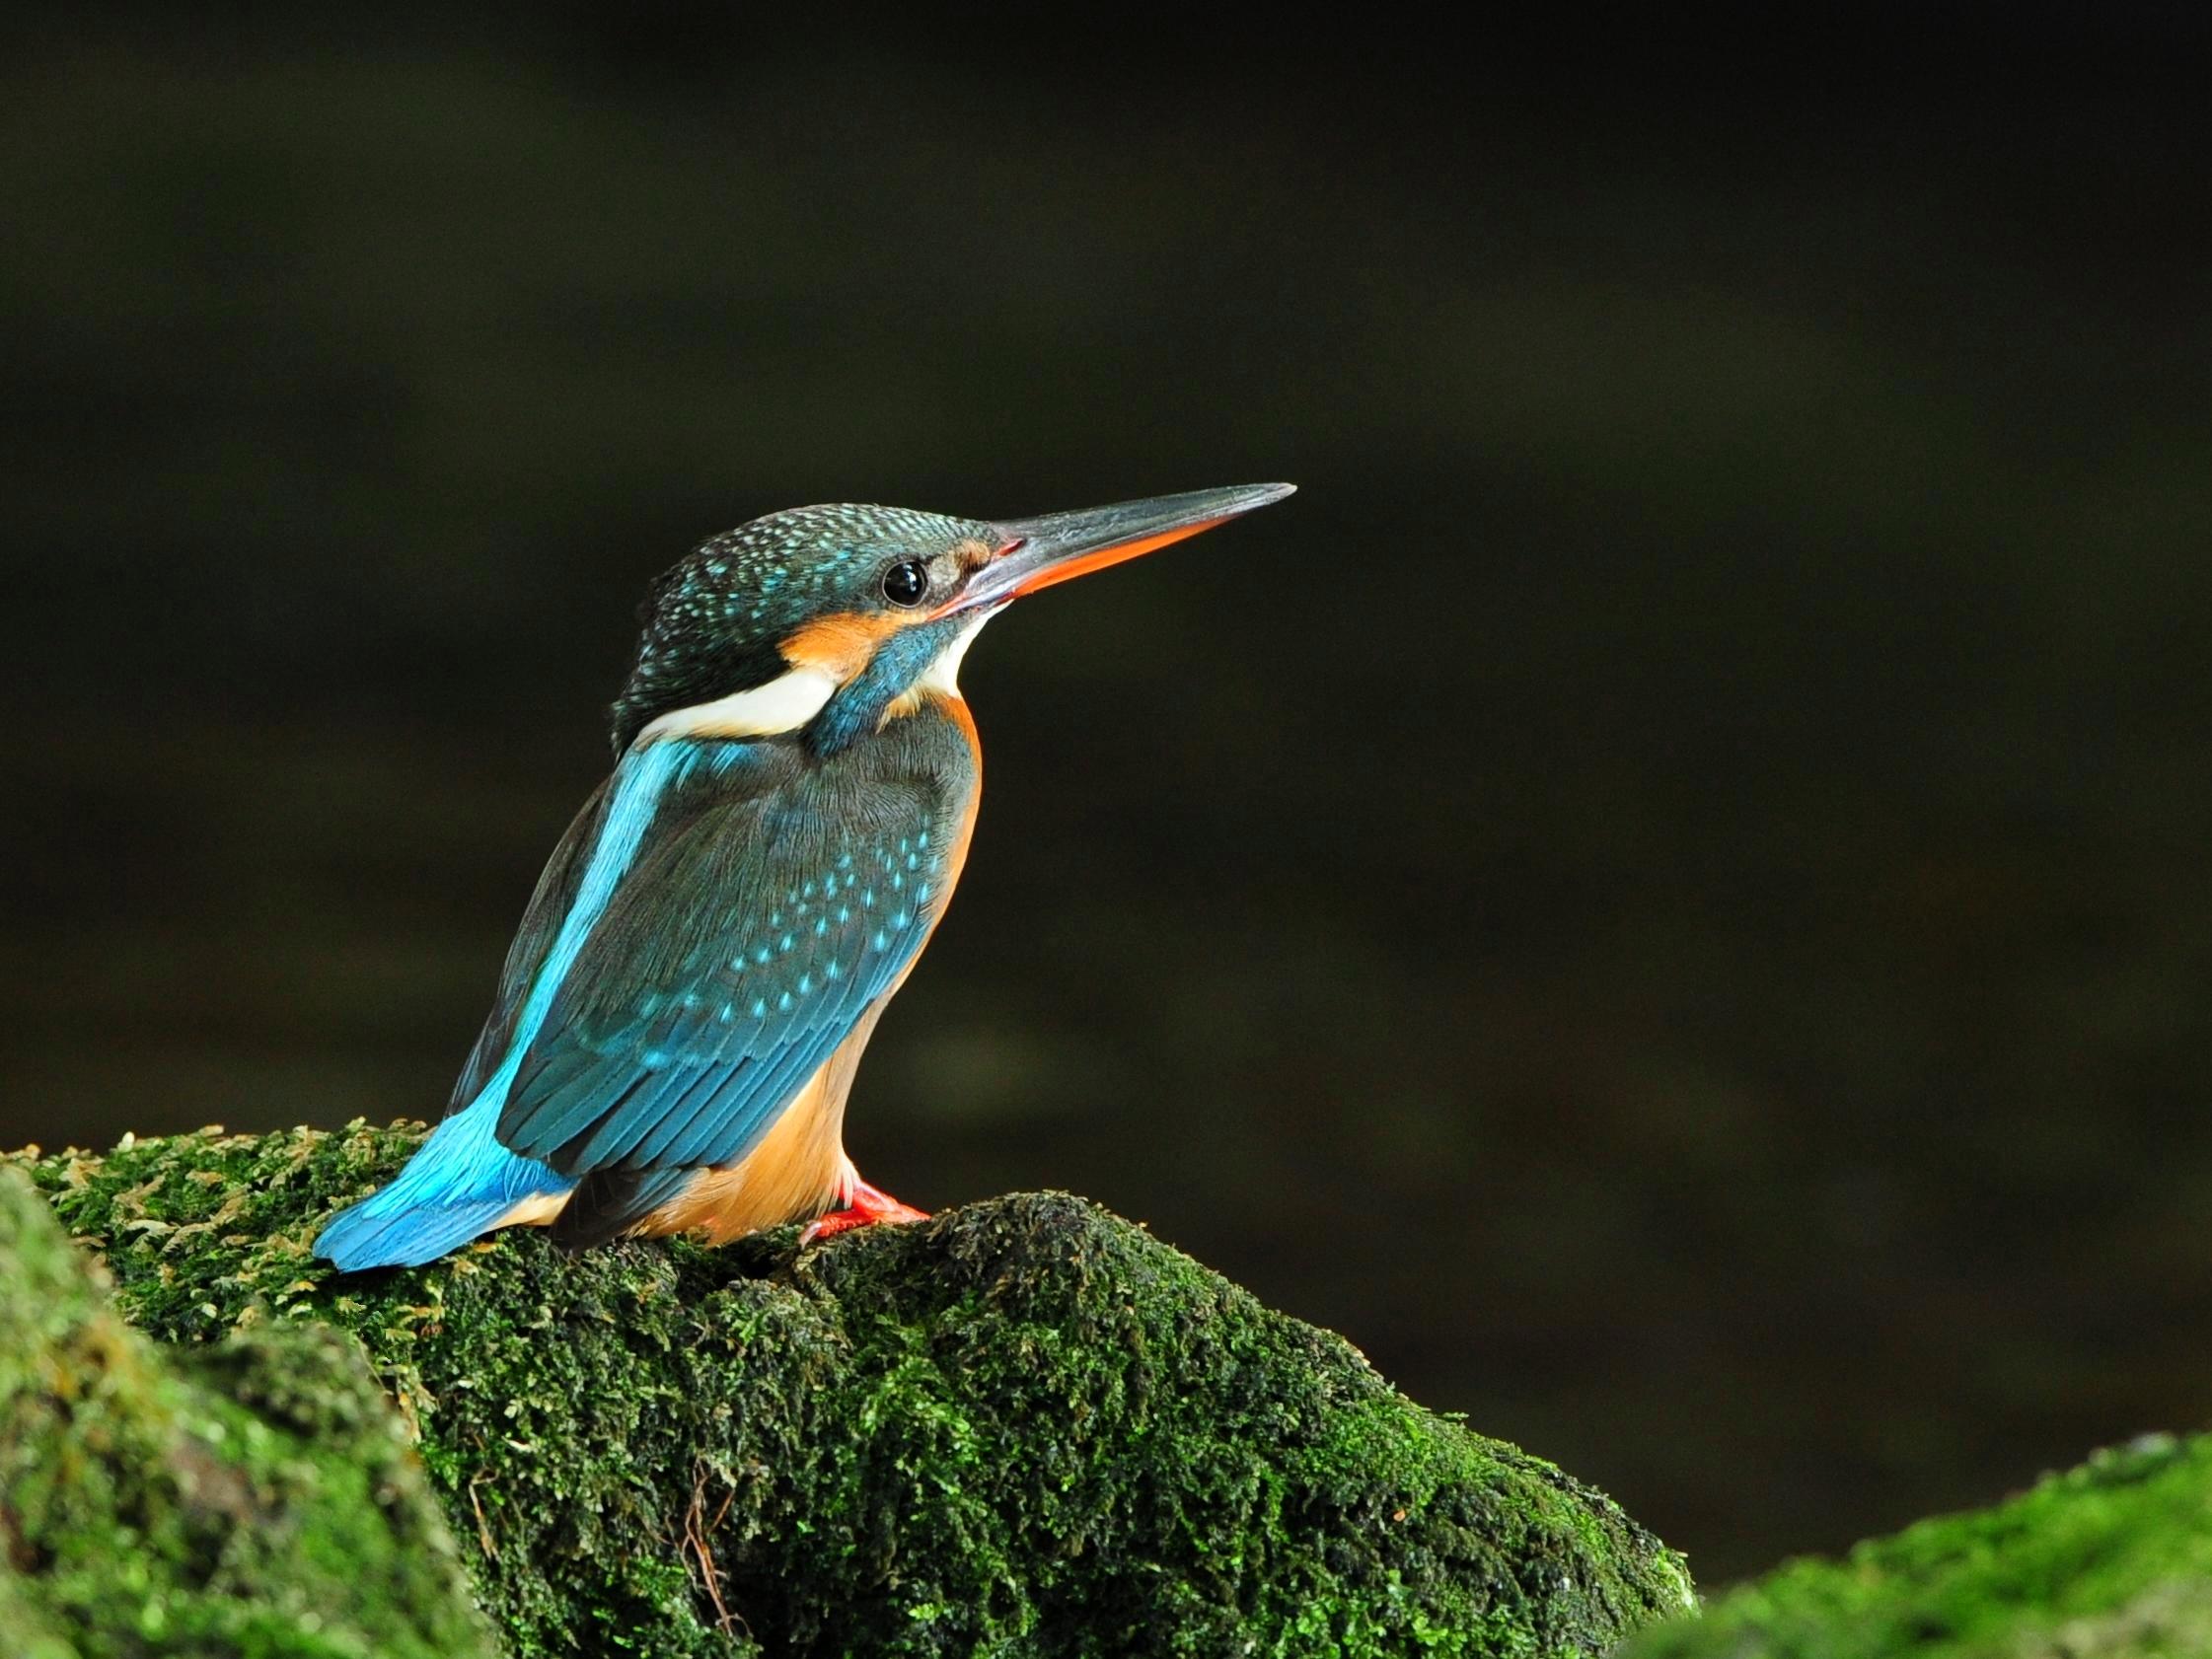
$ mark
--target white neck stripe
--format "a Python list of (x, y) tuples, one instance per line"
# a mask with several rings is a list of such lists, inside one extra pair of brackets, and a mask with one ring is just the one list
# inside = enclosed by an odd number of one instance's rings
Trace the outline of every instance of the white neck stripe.
[(678, 737), (755, 737), (784, 735), (804, 727), (823, 709), (840, 685), (827, 671), (814, 667), (795, 667), (764, 685), (705, 703), (670, 710), (644, 726), (636, 741), (640, 746)]

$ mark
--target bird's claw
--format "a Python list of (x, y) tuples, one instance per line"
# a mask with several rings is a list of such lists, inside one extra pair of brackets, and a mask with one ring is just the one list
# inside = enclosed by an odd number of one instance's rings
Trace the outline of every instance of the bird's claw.
[(846, 1207), (823, 1214), (810, 1223), (802, 1233), (799, 1241), (801, 1248), (861, 1227), (880, 1224), (906, 1224), (928, 1219), (928, 1214), (905, 1203), (867, 1183), (856, 1181), (847, 1196)]

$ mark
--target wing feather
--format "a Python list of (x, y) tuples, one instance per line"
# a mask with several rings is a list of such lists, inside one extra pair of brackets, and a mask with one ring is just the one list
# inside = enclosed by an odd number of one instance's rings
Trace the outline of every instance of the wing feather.
[(858, 751), (848, 762), (686, 768), (568, 970), (505, 1098), (497, 1128), (499, 1143), (571, 1177), (729, 1165), (745, 1155), (857, 1024), (896, 984), (926, 939), (955, 873), (950, 860), (973, 801), (973, 770), (965, 741), (943, 723), (961, 750), (949, 757), (942, 733), (920, 758)]

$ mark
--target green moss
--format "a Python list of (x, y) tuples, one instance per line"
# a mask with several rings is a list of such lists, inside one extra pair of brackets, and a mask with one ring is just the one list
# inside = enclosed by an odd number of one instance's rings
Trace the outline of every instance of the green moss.
[(976, 1204), (916, 1228), (869, 1230), (800, 1254), (791, 1228), (713, 1253), (682, 1244), (629, 1245), (566, 1257), (534, 1232), (509, 1233), (430, 1268), (334, 1279), (306, 1244), (328, 1210), (390, 1174), (415, 1134), (356, 1126), (339, 1135), (189, 1136), (25, 1162), (72, 1230), (104, 1254), (131, 1321), (173, 1341), (213, 1341), (257, 1321), (328, 1321), (357, 1334), (421, 1433), (421, 1452), (511, 1653), (774, 1654), (1592, 1654), (1690, 1594), (1682, 1563), (1600, 1495), (1545, 1463), (1410, 1406), (1340, 1339), (1276, 1314), (1141, 1230), (1065, 1194), (1030, 1194)]
[(64, 1636), (47, 1616), (33, 1587), (25, 1583), (5, 1558), (0, 1556), (0, 1631), (6, 1632), (11, 1659), (82, 1659), (78, 1649)]
[(2212, 1653), (2212, 1440), (2154, 1437), (2101, 1455), (1995, 1508), (1925, 1521), (1893, 1536), (1861, 1545), (1840, 1561), (1799, 1560), (1720, 1599), (1703, 1619), (1659, 1627), (1626, 1648), (1623, 1659), (1880, 1659), (1909, 1653), (1917, 1659), (2164, 1659)]
[(92, 1268), (17, 1172), (0, 1168), (0, 1627), (8, 1652), (61, 1656), (241, 1654), (269, 1659), (487, 1654), (491, 1650), (449, 1539), (389, 1407), (351, 1340), (320, 1325), (245, 1331), (190, 1354), (162, 1349), (128, 1330), (110, 1307)]

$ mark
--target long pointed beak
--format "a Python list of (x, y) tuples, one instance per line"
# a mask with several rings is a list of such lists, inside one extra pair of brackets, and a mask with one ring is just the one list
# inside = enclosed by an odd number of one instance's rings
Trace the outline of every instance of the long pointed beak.
[(993, 606), (1157, 549), (1292, 494), (1295, 485), (1269, 483), (1196, 491), (992, 525), (1001, 543), (995, 560), (978, 571), (946, 612)]

